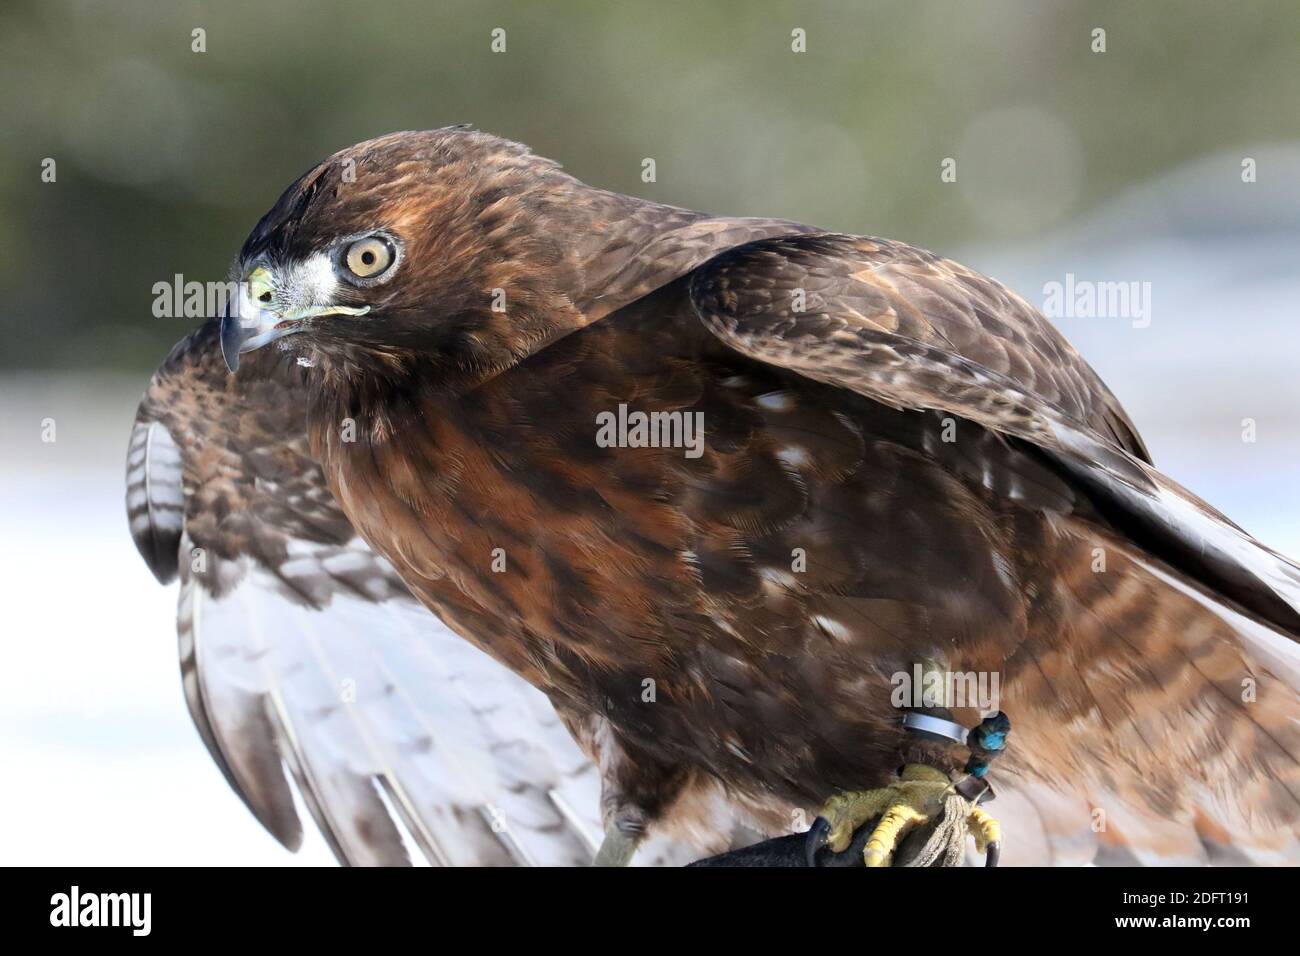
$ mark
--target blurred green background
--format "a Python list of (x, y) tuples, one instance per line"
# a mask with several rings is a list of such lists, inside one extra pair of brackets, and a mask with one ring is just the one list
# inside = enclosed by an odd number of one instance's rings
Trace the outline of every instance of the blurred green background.
[[(463, 122), (525, 142), (592, 184), (720, 213), (785, 216), (845, 231), (893, 236), (943, 251), (972, 242), (1032, 239), (1160, 171), (1234, 144), (1285, 142), (1300, 137), (1300, 4), (1293, 2), (1073, 2), (1069, 0), (898, 2), (383, 2), (169, 3), (52, 1), (7, 4), (0, 18), (0, 88), (4, 143), (0, 181), (1, 367), (150, 370), (193, 321), (152, 317), (152, 285), (180, 272), (188, 279), (222, 279), (245, 234), (286, 185), (325, 154), (382, 132)], [(958, 183), (941, 184), (938, 171), (945, 156), (958, 158)], [(41, 160), (57, 160), (57, 183), (41, 183)], [(656, 159), (657, 183), (640, 181), (644, 157)], [(790, 51), (795, 27), (807, 31), (807, 53)], [(492, 53), (490, 33), (506, 29), (506, 53)], [(1090, 50), (1095, 26), (1106, 29), (1106, 53)], [(206, 30), (206, 53), (191, 52), (194, 28)]]

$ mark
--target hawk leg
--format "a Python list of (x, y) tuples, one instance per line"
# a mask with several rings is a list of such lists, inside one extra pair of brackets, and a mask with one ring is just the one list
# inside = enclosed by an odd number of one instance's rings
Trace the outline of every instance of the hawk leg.
[(605, 836), (593, 860), (592, 866), (627, 866), (643, 841), (648, 829), (678, 797), (690, 777), (681, 769), (664, 763), (626, 740), (602, 717), (597, 715), (571, 716), (566, 716), (566, 722), (581, 746), (591, 755), (601, 770), (601, 801)]
[[(987, 853), (988, 865), (996, 865), (1001, 831), (995, 819), (958, 793), (948, 775), (935, 767), (918, 763), (904, 765), (898, 779), (887, 787), (869, 791), (839, 793), (828, 800), (809, 832), (805, 848), (808, 865), (813, 866), (816, 852), (825, 844), (837, 854), (848, 848), (857, 829), (874, 821), (874, 828), (863, 850), (865, 866), (961, 866), (967, 834), (974, 834), (978, 851)], [(899, 852), (905, 837), (917, 827), (929, 831), (922, 843), (910, 840), (906, 853)]]
[(643, 838), (643, 832), (625, 832), (616, 824), (608, 826), (603, 840), (591, 864), (597, 867), (621, 867), (628, 866)]

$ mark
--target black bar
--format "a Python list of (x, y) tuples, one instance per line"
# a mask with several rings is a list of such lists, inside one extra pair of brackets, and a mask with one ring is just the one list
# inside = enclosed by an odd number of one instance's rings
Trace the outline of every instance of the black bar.
[[(801, 867), (695, 868), (682, 873), (654, 869), (457, 870), (45, 869), (5, 871), (4, 928), (19, 935), (77, 936), (82, 943), (115, 940), (132, 945), (148, 940), (248, 947), (281, 941), (300, 949), (314, 943), (336, 950), (340, 944), (462, 946), (520, 938), (532, 945), (584, 946), (629, 937), (666, 946), (693, 945), (723, 930), (730, 945), (751, 934), (765, 939), (773, 925), (807, 926), (812, 935), (804, 945), (869, 945), (892, 934), (950, 944), (1124, 938), (1178, 944), (1194, 935), (1229, 945), (1260, 929), (1276, 938), (1294, 923), (1293, 881), (1287, 872), (1223, 868), (1144, 870), (1102, 869), (889, 869), (832, 875)], [(149, 936), (134, 937), (132, 927), (52, 927), (53, 899), (76, 885), (80, 894), (150, 893)], [(1250, 925), (1195, 927), (1175, 923), (1190, 919), (1245, 919)], [(1153, 919), (1153, 926), (1120, 926), (1117, 920)]]

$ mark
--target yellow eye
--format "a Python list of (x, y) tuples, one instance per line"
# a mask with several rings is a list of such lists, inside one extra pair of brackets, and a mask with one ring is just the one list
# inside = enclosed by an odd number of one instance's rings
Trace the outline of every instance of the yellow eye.
[(389, 244), (380, 238), (372, 236), (354, 242), (346, 249), (345, 260), (348, 269), (359, 278), (373, 278), (383, 273), (393, 262), (393, 251)]

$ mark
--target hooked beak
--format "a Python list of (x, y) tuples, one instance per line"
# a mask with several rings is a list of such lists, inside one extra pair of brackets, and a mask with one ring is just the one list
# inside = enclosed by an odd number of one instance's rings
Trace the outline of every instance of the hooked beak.
[(223, 358), (231, 372), (238, 371), (240, 354), (258, 349), (276, 340), (304, 329), (307, 320), (315, 317), (335, 314), (350, 315), (363, 315), (369, 311), (369, 307), (317, 306), (282, 314), (270, 309), (251, 308), (246, 311), (243, 299), (238, 306), (228, 308), (222, 318), (219, 336)]

